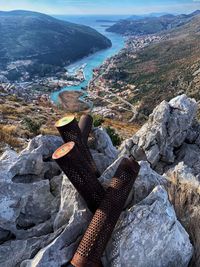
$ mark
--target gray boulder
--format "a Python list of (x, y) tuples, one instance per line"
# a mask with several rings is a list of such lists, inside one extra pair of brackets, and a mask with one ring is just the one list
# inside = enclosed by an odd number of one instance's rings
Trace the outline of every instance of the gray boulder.
[(116, 228), (115, 229), (106, 251), (104, 261), (107, 267), (118, 267), (123, 266), (130, 267), (134, 266), (135, 267), (187, 267), (192, 256), (193, 252), (193, 248), (190, 242), (189, 237), (185, 230), (178, 221), (174, 210), (168, 199), (167, 193), (163, 187), (157, 186), (148, 197), (122, 214)]
[(200, 200), (200, 184), (198, 179), (193, 173), (193, 169), (190, 168), (182, 162), (166, 172), (165, 176), (168, 182), (167, 188), (169, 196), (170, 201), (173, 205), (179, 220), (185, 228), (189, 234), (192, 242), (194, 246), (194, 251), (192, 260), (189, 266), (192, 267), (199, 267), (200, 265), (200, 222), (200, 210), (199, 206)]
[(200, 147), (196, 144), (190, 144), (184, 143), (178, 151), (177, 154), (176, 160), (176, 164), (178, 164), (180, 162), (184, 162), (184, 164), (191, 168), (193, 173), (199, 180), (200, 182)]
[[(102, 129), (94, 129), (95, 144), (92, 151), (94, 159), (101, 173), (100, 182), (107, 187), (123, 157), (134, 155), (140, 162), (141, 169), (129, 196), (121, 216), (103, 258), (105, 266), (145, 266), (160, 267), (187, 266), (192, 254), (192, 248), (187, 234), (176, 218), (173, 208), (169, 202), (166, 192), (161, 185), (167, 189), (172, 200), (170, 175), (159, 175), (152, 167), (161, 165), (163, 169), (163, 162), (169, 169), (181, 159), (185, 162), (189, 160), (184, 151), (190, 151), (192, 147), (187, 147), (189, 141), (196, 146), (193, 150), (192, 171), (194, 176), (194, 170), (198, 171), (198, 165), (195, 159), (198, 153), (198, 126), (192, 122), (196, 109), (196, 103), (184, 95), (168, 103), (164, 102), (155, 110), (147, 124), (132, 138), (126, 141), (123, 145), (121, 155), (113, 145), (107, 133)], [(53, 136), (38, 136), (31, 141), (26, 149), (19, 154), (10, 150), (5, 152), (0, 159), (0, 266), (9, 267), (56, 267), (65, 266), (72, 256), (92, 216), (83, 200), (65, 175), (61, 171), (57, 165), (51, 158), (52, 153), (62, 144), (61, 138)], [(192, 236), (192, 231), (184, 223), (184, 217), (179, 216), (180, 220)], [(191, 218), (199, 219), (197, 215), (193, 212)], [(195, 244), (195, 254), (197, 250), (198, 244)], [(179, 165), (178, 170), (185, 175), (181, 170)], [(176, 212), (178, 209), (175, 202)]]
[(34, 152), (39, 154), (43, 156), (43, 159), (47, 160), (50, 159), (51, 161), (51, 157), (54, 151), (63, 144), (63, 141), (61, 137), (57, 136), (53, 136), (49, 135), (49, 136), (38, 135), (30, 141), (26, 149), (22, 151), (21, 155), (22, 154), (25, 154)]
[(101, 128), (94, 128), (92, 132), (93, 135), (95, 139), (94, 145), (95, 143), (95, 150), (99, 152), (104, 154), (109, 159), (113, 162), (117, 157), (119, 153), (117, 149), (114, 147), (110, 138), (106, 131), (103, 127), (99, 127)]
[(98, 169), (100, 172), (101, 173), (102, 173), (117, 159), (119, 152), (113, 145), (111, 140), (105, 129), (102, 127), (98, 127), (100, 128), (93, 128), (92, 132), (93, 138), (94, 136), (93, 145), (93, 149), (91, 149), (91, 152)]
[[(152, 190), (157, 186), (160, 185), (166, 185), (167, 181), (165, 177), (162, 176), (157, 173), (152, 169), (151, 168), (149, 163), (145, 161), (141, 161), (142, 162), (139, 162), (140, 166), (140, 170), (132, 189), (126, 203), (125, 207), (129, 205), (129, 206), (139, 202), (149, 195)], [(104, 187), (108, 187), (112, 178), (121, 161), (125, 156), (121, 156), (111, 165), (107, 168), (105, 172), (101, 175), (100, 180)]]
[[(71, 217), (73, 216), (74, 212), (74, 208), (75, 204), (77, 206), (77, 210), (87, 209), (86, 205), (84, 201), (69, 180), (66, 175), (63, 175), (62, 178), (61, 197), (59, 210), (56, 216), (54, 223), (54, 229), (56, 230), (63, 226), (68, 224)], [(88, 213), (90, 213), (89, 211), (88, 209)]]
[(189, 98), (185, 95), (181, 95), (173, 99), (169, 103), (164, 101), (154, 109), (153, 113), (150, 116), (148, 121), (132, 138), (132, 147), (129, 147), (127, 152), (124, 149), (125, 144), (124, 143), (121, 149), (122, 153), (131, 153), (137, 160), (139, 152), (140, 157), (145, 155), (146, 159), (149, 161), (154, 168), (158, 163), (160, 161), (167, 163), (167, 164), (174, 163), (175, 157), (174, 150), (182, 145), (185, 140), (192, 125), (197, 111), (197, 104), (195, 100)]
[[(6, 151), (2, 156), (0, 162), (0, 243), (10, 240), (14, 238), (19, 239), (28, 239), (34, 237), (51, 233), (53, 229), (53, 222), (59, 207), (60, 202), (58, 188), (54, 196), (52, 193), (50, 179), (61, 171), (59, 169), (53, 162), (44, 161), (43, 154), (47, 155), (47, 153), (41, 154), (35, 150), (36, 146), (35, 149), (25, 150), (20, 154), (10, 150)], [(51, 143), (48, 143), (48, 153), (53, 151), (55, 144), (53, 144), (51, 149)], [(36, 137), (36, 140), (46, 140), (44, 137)], [(50, 140), (47, 136), (48, 141), (55, 139), (51, 137)], [(33, 144), (35, 142), (34, 139), (30, 142)], [(50, 170), (51, 175), (47, 175)], [(42, 147), (42, 143), (40, 143), (40, 147)]]
[(69, 222), (60, 235), (55, 239), (47, 246), (42, 248), (35, 256), (32, 260), (26, 260), (21, 263), (20, 267), (59, 267), (69, 262), (73, 255), (77, 246), (80, 241), (80, 237), (85, 231), (90, 219), (91, 219), (86, 210), (79, 210), (75, 202), (74, 205), (74, 211), (71, 217)]
[(60, 231), (58, 232), (46, 235), (42, 235), (38, 237), (34, 237), (25, 239), (21, 239), (11, 240), (6, 242), (1, 245), (0, 246), (0, 266), (5, 267), (15, 267), (20, 266), (21, 262), (32, 257), (34, 255), (41, 249), (46, 246), (54, 240), (60, 233)]

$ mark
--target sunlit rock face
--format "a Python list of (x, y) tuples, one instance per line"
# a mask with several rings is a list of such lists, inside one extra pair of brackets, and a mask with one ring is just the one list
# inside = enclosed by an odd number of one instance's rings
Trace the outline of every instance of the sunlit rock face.
[[(199, 206), (200, 202), (199, 193), (199, 171), (200, 127), (195, 118), (197, 106), (195, 101), (183, 95), (168, 102), (162, 102), (154, 111), (145, 125), (130, 139), (125, 141), (120, 150), (116, 149), (105, 131), (100, 128), (93, 129), (94, 144), (91, 152), (102, 175), (99, 180), (106, 189), (118, 166), (123, 158), (132, 155), (139, 161), (140, 171), (122, 212), (112, 236), (102, 257), (102, 261), (105, 267), (130, 267), (163, 267), (188, 266), (192, 258), (192, 266), (199, 267), (200, 244), (198, 223), (200, 219)], [(61, 138), (54, 136), (38, 136), (31, 140), (27, 148), (19, 154), (11, 150), (7, 150), (0, 158), (0, 266), (11, 267), (57, 267), (64, 266), (72, 257), (80, 240), (92, 217), (83, 200), (70, 182), (67, 176), (62, 173), (58, 166), (51, 158), (53, 152), (63, 143)]]
[(149, 266), (165, 267), (170, 266), (174, 267), (179, 266), (188, 266), (191, 256), (193, 252), (193, 248), (190, 242), (189, 237), (185, 230), (177, 219), (173, 208), (168, 199), (167, 191), (162, 186), (156, 186), (147, 198), (123, 213), (120, 218), (106, 251), (107, 262), (107, 266), (125, 266), (129, 267), (136, 266), (140, 267)]
[(200, 186), (199, 177), (194, 175), (193, 169), (187, 166), (184, 162), (181, 162), (174, 167), (168, 170), (166, 174), (164, 175), (168, 182), (167, 189), (170, 201), (173, 205), (178, 219), (182, 224), (190, 236), (190, 240), (191, 240), (194, 247), (193, 257), (190, 263), (190, 267), (196, 267), (200, 266), (200, 232), (200, 204), (199, 206), (200, 200)]
[[(198, 106), (195, 100), (187, 97), (186, 95), (182, 95), (173, 99), (169, 102), (164, 101), (154, 109), (153, 113), (149, 116), (149, 120), (144, 125), (129, 141), (125, 141), (121, 148), (121, 154), (132, 154), (135, 158), (139, 160), (143, 159), (148, 161), (152, 167), (161, 173), (163, 173), (165, 168), (182, 160), (187, 155), (181, 152), (183, 150), (190, 149), (187, 147), (184, 148), (185, 142), (191, 141), (194, 145), (198, 146), (199, 135), (198, 131), (199, 127), (198, 123), (196, 123), (195, 118)], [(192, 163), (188, 161), (187, 163), (191, 165)], [(194, 148), (197, 152), (197, 147)], [(196, 152), (192, 153), (196, 155)]]

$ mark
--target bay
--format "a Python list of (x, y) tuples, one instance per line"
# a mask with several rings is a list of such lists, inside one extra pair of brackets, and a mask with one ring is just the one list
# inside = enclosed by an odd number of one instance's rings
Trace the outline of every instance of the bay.
[(99, 51), (80, 60), (68, 66), (67, 67), (68, 72), (74, 72), (78, 68), (84, 64), (86, 64), (84, 69), (85, 81), (84, 81), (78, 85), (74, 86), (64, 87), (58, 91), (53, 92), (50, 97), (52, 102), (56, 104), (58, 103), (58, 97), (60, 92), (67, 91), (74, 91), (81, 90), (87, 86), (93, 75), (93, 70), (103, 64), (106, 59), (118, 53), (124, 46), (125, 41), (122, 36), (114, 33), (106, 32), (106, 28), (111, 25), (117, 20), (125, 18), (124, 16), (98, 16), (92, 15), (94, 16), (55, 16), (56, 18), (64, 20), (75, 23), (86, 25), (91, 27), (95, 29), (110, 39), (112, 43), (112, 47), (104, 50)]

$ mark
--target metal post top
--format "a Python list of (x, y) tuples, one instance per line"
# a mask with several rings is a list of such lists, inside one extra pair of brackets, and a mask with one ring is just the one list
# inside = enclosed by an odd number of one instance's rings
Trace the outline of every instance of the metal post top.
[(75, 120), (75, 116), (73, 115), (70, 115), (66, 116), (60, 119), (55, 123), (55, 127), (58, 128), (58, 127), (62, 127), (70, 123)]
[(74, 148), (75, 144), (74, 142), (69, 142), (65, 144), (60, 147), (53, 153), (52, 157), (54, 160), (64, 157), (66, 155)]

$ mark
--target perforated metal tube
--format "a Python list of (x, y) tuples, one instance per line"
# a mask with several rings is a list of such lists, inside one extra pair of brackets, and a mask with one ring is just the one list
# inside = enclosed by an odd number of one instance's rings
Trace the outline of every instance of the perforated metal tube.
[(84, 143), (87, 145), (89, 135), (91, 131), (93, 122), (93, 118), (89, 115), (88, 114), (86, 115), (82, 115), (79, 121), (78, 125), (80, 129)]
[(78, 123), (74, 116), (68, 116), (59, 120), (55, 125), (65, 143), (72, 141), (76, 143), (80, 152), (85, 158), (87, 160), (92, 171), (93, 172), (94, 172), (96, 177), (98, 177), (101, 175), (100, 174), (93, 159), (88, 147), (87, 146), (84, 142), (82, 136), (81, 131), (78, 125)]
[(99, 205), (105, 194), (105, 191), (102, 186), (89, 167), (88, 163), (74, 142), (68, 142), (59, 148), (55, 151), (52, 157), (57, 163), (83, 198), (87, 204), (88, 207), (94, 214)]
[(100, 260), (107, 243), (110, 238), (124, 205), (139, 171), (140, 168), (138, 163), (132, 159), (123, 159), (114, 176), (111, 181), (111, 183), (107, 190), (105, 195), (90, 224), (83, 237), (73, 258), (71, 262), (73, 266), (78, 267), (94, 267), (101, 266)]

